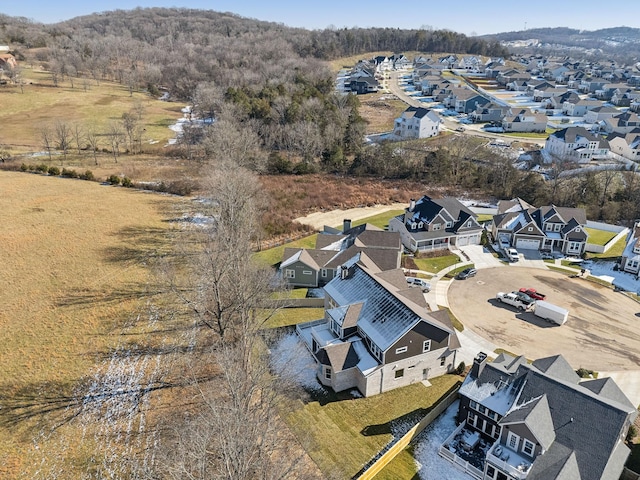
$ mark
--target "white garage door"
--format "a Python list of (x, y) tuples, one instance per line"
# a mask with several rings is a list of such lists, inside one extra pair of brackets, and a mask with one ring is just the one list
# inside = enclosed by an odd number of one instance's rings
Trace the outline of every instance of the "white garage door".
[(457, 242), (457, 246), (465, 246), (469, 244), (469, 237), (465, 236), (463, 237), (458, 237)]
[(536, 250), (539, 249), (540, 245), (540, 241), (538, 240), (522, 239), (518, 239), (516, 243), (516, 249), (521, 249), (525, 250), (528, 249), (532, 249)]

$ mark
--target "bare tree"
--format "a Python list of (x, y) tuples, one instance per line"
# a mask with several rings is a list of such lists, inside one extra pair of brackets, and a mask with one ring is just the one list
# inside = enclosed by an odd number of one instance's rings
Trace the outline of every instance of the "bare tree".
[(109, 140), (114, 158), (114, 160), (117, 164), (117, 159), (119, 155), (119, 149), (121, 142), (122, 144), (124, 134), (123, 133), (122, 128), (119, 122), (111, 122), (108, 127), (107, 136)]
[(44, 126), (39, 129), (40, 137), (43, 147), (47, 151), (50, 162), (52, 159), (51, 151), (54, 147), (54, 135), (51, 130), (50, 126)]
[(71, 146), (72, 134), (72, 130), (67, 123), (60, 120), (55, 122), (55, 139), (58, 149), (62, 150), (64, 160), (66, 161), (68, 152)]
[(99, 148), (100, 140), (100, 136), (95, 130), (91, 129), (86, 132), (86, 139), (91, 149), (94, 159), (95, 165), (98, 165), (97, 157), (97, 153)]
[(81, 124), (76, 123), (72, 125), (71, 133), (74, 141), (78, 155), (81, 155), (81, 150), (84, 145), (83, 144), (86, 138), (85, 132)]

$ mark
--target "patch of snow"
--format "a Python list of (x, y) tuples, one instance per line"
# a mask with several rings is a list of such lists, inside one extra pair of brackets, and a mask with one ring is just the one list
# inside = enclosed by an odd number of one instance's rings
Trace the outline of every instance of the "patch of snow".
[(320, 391), (324, 390), (316, 378), (317, 366), (315, 361), (306, 347), (294, 331), (280, 338), (271, 349), (271, 365), (276, 374), (282, 378), (303, 387), (307, 390), (315, 391)]
[(636, 275), (619, 270), (614, 269), (617, 264), (612, 261), (589, 260), (582, 262), (581, 266), (591, 272), (591, 275), (602, 279), (606, 281), (613, 279), (612, 283), (626, 291), (637, 293), (640, 292), (640, 281)]
[(460, 471), (450, 462), (441, 457), (438, 453), (440, 447), (448, 437), (456, 429), (455, 418), (458, 409), (459, 401), (456, 401), (417, 437), (414, 453), (414, 458), (419, 467), (418, 475), (421, 480), (468, 480), (473, 477)]

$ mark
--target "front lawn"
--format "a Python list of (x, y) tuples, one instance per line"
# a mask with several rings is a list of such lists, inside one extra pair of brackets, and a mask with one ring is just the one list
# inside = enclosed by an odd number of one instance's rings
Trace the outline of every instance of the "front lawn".
[(445, 268), (446, 268), (460, 262), (458, 255), (450, 254), (436, 257), (426, 257), (420, 258), (414, 257), (413, 260), (419, 270), (423, 270), (432, 273), (437, 273)]
[(394, 437), (391, 432), (401, 421), (412, 425), (416, 423), (443, 397), (448, 393), (461, 378), (455, 375), (447, 375), (430, 379), (431, 387), (425, 387), (421, 382), (368, 398), (355, 398), (347, 392), (339, 393), (328, 392), (307, 402), (290, 399), (283, 406), (283, 415), (289, 426), (294, 432), (306, 450), (326, 476), (333, 478), (351, 478), (377, 453)]
[(584, 228), (588, 236), (587, 242), (591, 244), (603, 246), (616, 236), (616, 233), (587, 227)]

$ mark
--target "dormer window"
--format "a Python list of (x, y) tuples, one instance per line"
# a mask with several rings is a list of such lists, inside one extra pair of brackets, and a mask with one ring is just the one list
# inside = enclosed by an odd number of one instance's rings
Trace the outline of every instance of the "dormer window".
[(416, 222), (412, 222), (411, 225), (411, 229), (416, 229), (417, 225)]
[(421, 229), (423, 228), (424, 224), (422, 221), (418, 223), (418, 228)]
[(562, 227), (562, 225), (560, 224), (555, 224), (554, 227), (554, 232), (560, 232)]
[(450, 222), (446, 222), (446, 228), (451, 228), (453, 226), (453, 222), (448, 221)]

